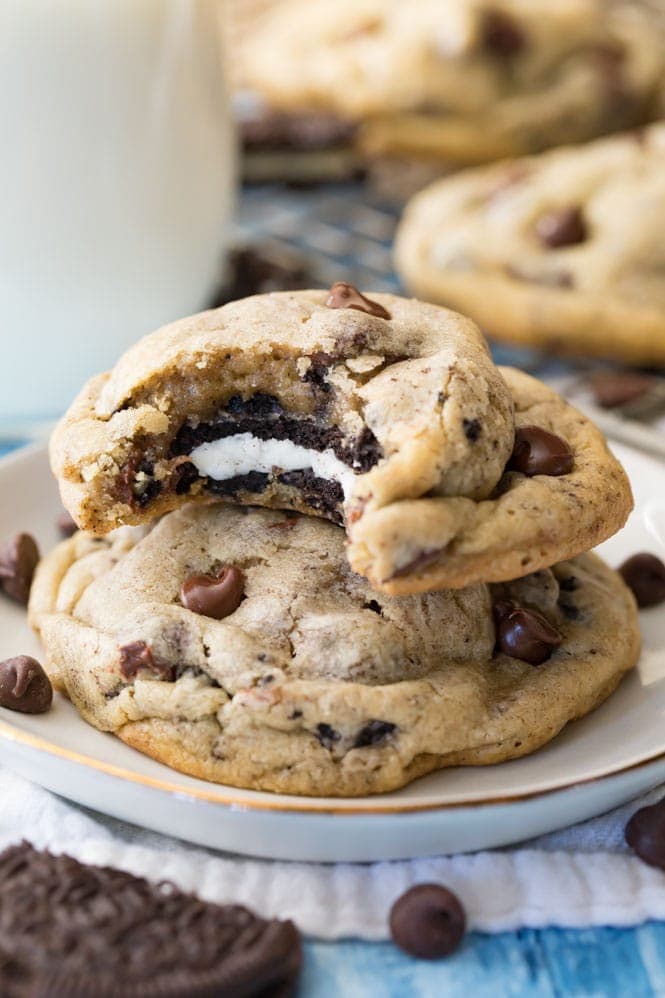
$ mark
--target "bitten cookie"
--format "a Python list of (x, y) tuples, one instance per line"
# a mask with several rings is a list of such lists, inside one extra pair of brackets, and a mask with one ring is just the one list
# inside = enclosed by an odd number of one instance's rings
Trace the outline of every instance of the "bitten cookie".
[(593, 0), (457, 0), (450, 2), (383, 0), (293, 0), (278, 5), (252, 30), (241, 51), (245, 81), (275, 109), (291, 112), (332, 112), (345, 122), (362, 122), (358, 140), (367, 157), (393, 156), (437, 161), (448, 166), (481, 163), (587, 139), (649, 120), (655, 117), (659, 84), (665, 59), (661, 37), (654, 29), (654, 16), (634, 4)]
[[(593, 425), (544, 386), (516, 372), (505, 372), (509, 385), (492, 362), (478, 327), (459, 314), (387, 294), (366, 298), (349, 285), (335, 285), (331, 292), (307, 291), (255, 296), (171, 325), (145, 338), (126, 354), (111, 373), (95, 378), (86, 386), (53, 435), (50, 452), (65, 504), (82, 528), (101, 534), (119, 525), (141, 523), (188, 502), (230, 501), (297, 510), (345, 524), (349, 538), (348, 557), (353, 568), (387, 591), (406, 592), (511, 578), (588, 549), (621, 527), (632, 503), (625, 475)], [(527, 477), (515, 470), (506, 475), (515, 442), (515, 403), (520, 427), (528, 422), (561, 436), (568, 460), (556, 467), (536, 462)]]
[(364, 579), (352, 573), (344, 555), (344, 531), (321, 519), (215, 505), (186, 507), (161, 519), (153, 529), (127, 527), (102, 542), (80, 534), (61, 544), (41, 562), (31, 596), (30, 617), (44, 644), (47, 668), (56, 686), (67, 694), (87, 721), (176, 769), (210, 780), (250, 788), (311, 795), (361, 795), (395, 789), (426, 772), (448, 765), (494, 763), (531, 752), (608, 696), (638, 657), (639, 635), (634, 599), (620, 577), (594, 555), (585, 555), (511, 583), (395, 598), (375, 594)]
[(457, 308), (474, 318), (489, 335), (503, 341), (548, 349), (558, 353), (598, 355), (640, 364), (665, 364), (665, 125), (656, 125), (643, 131), (609, 138), (582, 147), (562, 149), (534, 157), (467, 172), (437, 182), (417, 195), (407, 207), (396, 238), (396, 265), (408, 287), (424, 298)]

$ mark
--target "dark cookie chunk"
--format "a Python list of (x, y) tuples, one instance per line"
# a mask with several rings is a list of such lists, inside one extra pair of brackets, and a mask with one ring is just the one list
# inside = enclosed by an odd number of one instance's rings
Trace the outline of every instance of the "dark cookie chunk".
[(551, 211), (541, 216), (536, 223), (536, 233), (541, 242), (548, 248), (557, 248), (582, 243), (587, 239), (587, 229), (582, 212), (579, 207), (569, 207)]
[(506, 469), (520, 472), (530, 477), (537, 475), (562, 476), (569, 473), (573, 466), (573, 454), (568, 444), (559, 437), (536, 426), (527, 426), (516, 429), (513, 452)]
[(341, 741), (341, 734), (329, 724), (321, 722), (317, 725), (316, 732), (316, 736), (322, 746), (328, 750), (332, 749), (335, 743)]
[(521, 607), (511, 601), (500, 601), (493, 606), (496, 625), (498, 649), (504, 654), (533, 665), (539, 665), (547, 660), (555, 649), (561, 645), (562, 637), (543, 615), (536, 611)]
[(233, 565), (225, 565), (216, 576), (208, 575), (192, 575), (181, 585), (180, 596), (182, 605), (191, 611), (215, 619), (220, 620), (232, 614), (243, 600), (245, 582), (243, 572)]
[(338, 482), (317, 477), (310, 468), (283, 473), (278, 479), (281, 484), (294, 488), (300, 491), (304, 500), (308, 506), (317, 510), (335, 522), (342, 524), (342, 517), (340, 510), (344, 497), (342, 486)]
[(357, 734), (354, 744), (354, 748), (360, 748), (372, 746), (384, 742), (394, 734), (396, 730), (396, 725), (390, 722), (379, 720), (371, 720)]
[(634, 555), (626, 560), (618, 569), (624, 580), (633, 593), (640, 608), (644, 608), (657, 605), (665, 601), (665, 564), (656, 556), (650, 553), (642, 552)]
[(351, 122), (331, 114), (327, 114), (319, 111), (305, 112), (297, 114), (281, 112), (266, 107), (241, 121), (240, 128), (243, 144), (248, 151), (284, 150), (289, 149), (300, 151), (324, 150), (346, 145), (352, 140), (357, 127)]
[(48, 711), (52, 705), (53, 690), (49, 679), (40, 663), (30, 656), (23, 655), (0, 661), (0, 706), (26, 714), (39, 714)]
[(379, 303), (369, 299), (350, 283), (338, 282), (331, 286), (326, 306), (333, 309), (344, 308), (355, 309), (386, 320), (392, 319), (390, 313)]
[(625, 830), (625, 839), (627, 843), (643, 861), (653, 866), (665, 869), (665, 801), (661, 800), (654, 805), (641, 808), (635, 812), (627, 824)]
[(465, 911), (456, 895), (446, 888), (437, 884), (428, 883), (418, 885), (405, 892), (393, 905), (389, 918), (391, 936), (398, 947), (410, 955), (425, 959), (436, 959), (449, 955), (457, 949), (465, 933), (466, 925)]
[(0, 548), (0, 589), (8, 596), (23, 605), (27, 605), (33, 578), (40, 557), (37, 545), (33, 537), (26, 533), (20, 533)]
[(264, 920), (242, 906), (208, 904), (168, 883), (155, 884), (116, 869), (84, 865), (65, 855), (58, 856), (35, 850), (26, 842), (0, 853), (0, 991), (5, 998), (24, 998), (28, 995), (56, 998), (81, 998), (94, 995), (102, 998), (180, 998), (286, 998), (294, 992), (302, 958), (300, 935), (291, 921)]
[(142, 671), (153, 672), (160, 680), (174, 681), (174, 667), (156, 660), (149, 645), (144, 641), (139, 640), (120, 647), (120, 669), (124, 677), (129, 680), (136, 678), (137, 674)]

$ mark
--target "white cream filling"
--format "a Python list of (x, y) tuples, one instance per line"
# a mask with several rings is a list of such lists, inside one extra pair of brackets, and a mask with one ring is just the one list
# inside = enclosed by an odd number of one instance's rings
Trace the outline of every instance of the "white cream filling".
[(252, 472), (269, 473), (276, 469), (284, 472), (311, 469), (315, 476), (323, 479), (337, 481), (342, 487), (346, 500), (352, 492), (355, 476), (353, 471), (330, 451), (318, 451), (298, 445), (288, 440), (259, 439), (248, 431), (202, 444), (191, 452), (190, 459), (200, 474), (221, 481)]

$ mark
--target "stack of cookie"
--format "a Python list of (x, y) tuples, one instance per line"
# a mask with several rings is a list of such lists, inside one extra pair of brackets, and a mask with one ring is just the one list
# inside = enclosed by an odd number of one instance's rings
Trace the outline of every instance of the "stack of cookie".
[(494, 763), (531, 752), (608, 696), (639, 656), (636, 603), (621, 579), (588, 549), (622, 527), (633, 502), (626, 476), (595, 426), (541, 383), (516, 370), (496, 368), (474, 322), (444, 308), (383, 294), (368, 296), (343, 283), (329, 290), (261, 294), (176, 323), (143, 339), (108, 373), (90, 380), (52, 436), (51, 455), (64, 503), (82, 529), (41, 562), (31, 593), (30, 616), (45, 645), (47, 671), (87, 721), (171, 766), (199, 777), (250, 788), (319, 795), (359, 795), (390, 790), (441, 766)]

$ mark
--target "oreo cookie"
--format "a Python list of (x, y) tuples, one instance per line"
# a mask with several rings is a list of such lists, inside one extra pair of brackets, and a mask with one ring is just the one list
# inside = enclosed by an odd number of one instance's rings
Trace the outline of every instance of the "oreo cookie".
[(116, 869), (84, 865), (70, 857), (41, 852), (24, 842), (0, 853), (0, 994), (5, 998), (83, 998), (92, 995), (99, 998), (283, 998), (293, 994), (302, 961), (300, 934), (291, 921), (264, 920), (242, 906), (206, 903), (166, 882), (155, 884)]

